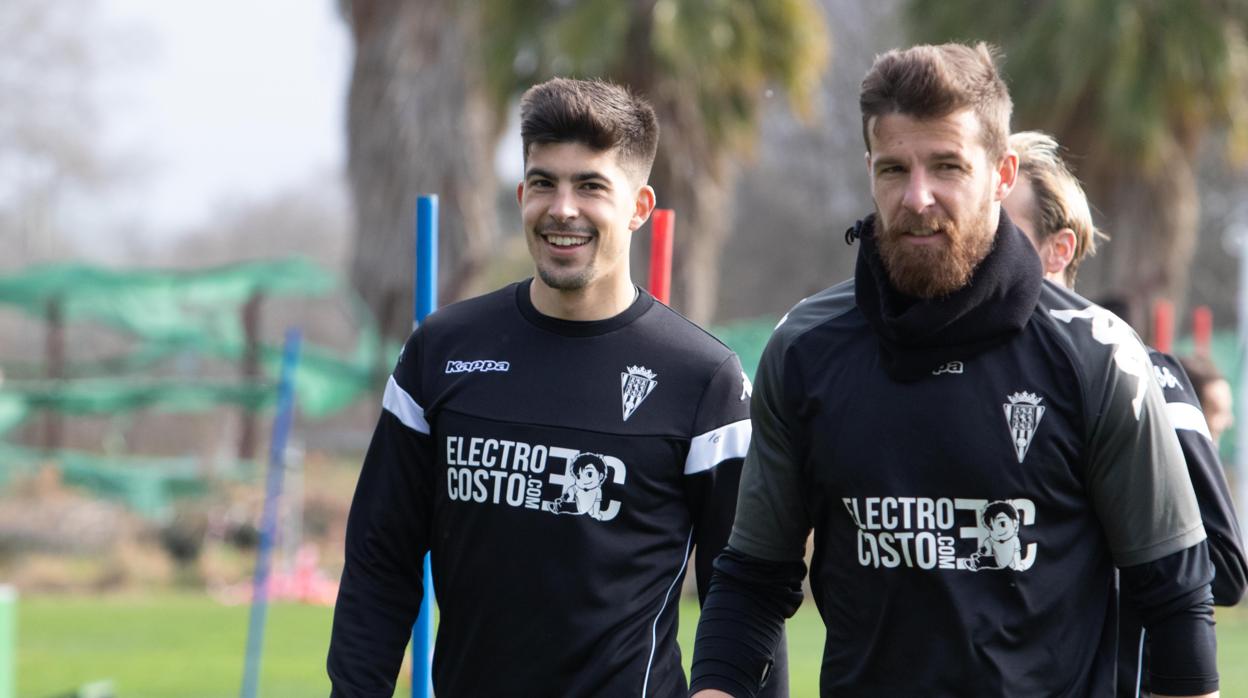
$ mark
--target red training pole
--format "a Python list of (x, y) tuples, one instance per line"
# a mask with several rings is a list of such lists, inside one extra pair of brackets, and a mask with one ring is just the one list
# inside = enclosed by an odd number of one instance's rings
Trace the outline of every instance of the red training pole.
[(1158, 299), (1154, 302), (1153, 311), (1154, 316), (1153, 347), (1164, 353), (1171, 354), (1172, 348), (1174, 320), (1173, 315), (1174, 311), (1173, 304), (1167, 299)]
[(1202, 305), (1193, 309), (1193, 337), (1195, 354), (1206, 357), (1210, 356), (1213, 327), (1212, 311), (1208, 306)]
[(670, 294), (674, 228), (674, 211), (670, 209), (655, 209), (652, 216), (651, 239), (651, 251), (649, 275), (650, 292), (657, 300), (670, 305)]

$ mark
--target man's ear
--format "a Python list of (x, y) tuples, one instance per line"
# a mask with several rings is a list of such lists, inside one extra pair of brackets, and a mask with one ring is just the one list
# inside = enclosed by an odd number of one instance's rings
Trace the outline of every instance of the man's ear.
[(634, 231), (641, 227), (649, 218), (656, 205), (656, 196), (654, 190), (647, 184), (643, 184), (636, 193), (634, 213), (629, 222), (629, 230)]
[(522, 206), (523, 202), (524, 183), (520, 182), (517, 186), (516, 193), (517, 203)]
[(996, 166), (996, 174), (998, 179), (994, 193), (995, 201), (1003, 201), (1009, 194), (1017, 179), (1019, 159), (1017, 153), (1008, 149)]
[(1047, 252), (1043, 255), (1043, 261), (1046, 273), (1062, 273), (1073, 259), (1076, 251), (1076, 237), (1074, 231), (1069, 228), (1064, 228), (1051, 235), (1046, 241)]

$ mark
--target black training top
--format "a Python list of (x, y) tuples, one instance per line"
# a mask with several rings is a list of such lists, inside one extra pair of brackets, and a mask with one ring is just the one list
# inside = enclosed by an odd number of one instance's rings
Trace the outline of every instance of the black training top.
[(1199, 544), (1205, 537), (1192, 488), (1146, 351), (1130, 328), (1110, 313), (1039, 277), (1039, 266), (1025, 239), (1004, 217), (995, 246), (970, 286), (941, 302), (905, 299), (890, 291), (868, 248), (860, 252), (858, 278), (806, 299), (781, 321), (764, 354), (756, 379), (753, 443), (747, 457), (731, 547), (758, 560), (801, 561), (808, 531), (815, 530), (810, 585), (827, 629), (821, 680), (823, 696), (1112, 696), (1117, 604), (1114, 568), (1151, 562)]
[[(1219, 605), (1235, 605), (1241, 599), (1248, 584), (1248, 567), (1238, 521), (1224, 472), (1194, 388), (1178, 360), (1172, 356), (1150, 348), (1149, 355), (1155, 375), (1165, 398), (1167, 415), (1176, 432), (1193, 486), (1208, 540), (1209, 556), (1215, 572), (1212, 588), (1213, 602)], [(1119, 662), (1117, 695), (1123, 698), (1132, 698), (1149, 692), (1147, 651), (1148, 647), (1138, 612), (1129, 600), (1123, 599), (1120, 607), (1119, 632)]]
[(733, 352), (645, 292), (621, 315), (597, 322), (565, 322), (542, 315), (531, 305), (528, 281), (436, 311), (409, 339), (385, 391), (384, 408), (360, 476), (348, 523), (346, 564), (336, 609), (328, 665), (336, 696), (390, 696), (421, 596), (420, 559), (429, 549), (440, 616), (433, 665), (435, 690), (444, 696), (683, 696), (686, 685), (676, 640), (679, 591), (693, 547), (706, 567), (723, 546), (731, 525), (739, 468), (750, 437), (748, 383)]

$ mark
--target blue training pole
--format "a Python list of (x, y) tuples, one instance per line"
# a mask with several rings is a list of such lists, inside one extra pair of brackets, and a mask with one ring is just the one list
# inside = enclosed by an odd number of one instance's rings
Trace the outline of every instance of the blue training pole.
[[(438, 195), (421, 195), (417, 202), (414, 324), (418, 325), (437, 308), (438, 212)], [(423, 596), (419, 614), (412, 632), (412, 671), (411, 698), (432, 698), (433, 611), (434, 593), (430, 556), (426, 554), (423, 565)]]
[(268, 600), (268, 580), (284, 472), (284, 455), (293, 419), (294, 403), (294, 376), (298, 361), (301, 336), (300, 329), (290, 328), (286, 333), (278, 390), (277, 412), (273, 424), (258, 554), (253, 583), (253, 595), (250, 613), (244, 675), (241, 693), (242, 698), (254, 698), (257, 694)]

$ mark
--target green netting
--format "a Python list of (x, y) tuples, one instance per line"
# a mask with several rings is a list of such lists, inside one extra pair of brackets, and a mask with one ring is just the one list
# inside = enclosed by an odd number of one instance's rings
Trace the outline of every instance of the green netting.
[(30, 409), (28, 404), (21, 396), (0, 390), (0, 436), (24, 421), (28, 415)]
[(60, 471), (62, 481), (71, 486), (86, 489), (99, 496), (119, 502), (137, 513), (152, 519), (165, 520), (173, 513), (173, 505), (178, 498), (200, 496), (208, 492), (208, 482), (200, 472), (200, 464), (195, 458), (177, 457), (105, 456), (73, 450), (37, 451), (0, 442), (0, 490), (15, 478), (35, 472), (38, 468), (51, 465)]
[(79, 264), (39, 265), (0, 279), (0, 303), (15, 306), (34, 317), (46, 318), (51, 304), (58, 304), (64, 323), (91, 321), (122, 330), (148, 342), (188, 346), (241, 346), (244, 340), (237, 309), (255, 293), (282, 295), (320, 295), (334, 288), (333, 276), (302, 258), (282, 260), (251, 262), (200, 270), (110, 270)]
[(111, 414), (147, 408), (156, 408), (169, 412), (192, 412), (203, 411), (222, 404), (259, 409), (273, 400), (274, 391), (271, 385), (130, 377), (85, 379), (73, 381), (30, 381), (5, 384), (4, 393), (22, 400), (28, 409), (48, 409), (71, 415)]
[(769, 317), (744, 320), (710, 329), (713, 334), (738, 354), (744, 371), (753, 379), (760, 357), (773, 331), (778, 319)]
[[(375, 330), (362, 333), (352, 356), (342, 358), (325, 349), (305, 343), (301, 348), (295, 379), (296, 403), (301, 414), (315, 419), (328, 416), (348, 405), (373, 386), (381, 342)], [(275, 380), (280, 373), (282, 349), (275, 346), (264, 346), (262, 352), (266, 374)]]
[[(33, 316), (46, 320), (51, 304), (58, 306), (63, 323), (93, 322), (127, 332), (137, 340), (135, 348), (124, 355), (83, 362), (67, 362), (60, 381), (39, 379), (47, 368), (33, 363), (4, 365), (9, 381), (0, 385), (0, 436), (40, 409), (76, 415), (114, 414), (148, 407), (173, 412), (204, 411), (224, 404), (259, 410), (272, 404), (281, 360), (281, 347), (260, 345), (265, 380), (255, 383), (157, 378), (165, 364), (187, 357), (207, 357), (238, 363), (247, 349), (239, 308), (256, 294), (322, 295), (337, 285), (333, 275), (302, 259), (251, 262), (203, 270), (107, 270), (78, 264), (40, 265), (0, 279), (0, 303), (15, 306)], [(304, 342), (296, 378), (299, 410), (308, 417), (321, 418), (345, 407), (370, 387), (381, 343), (372, 324), (366, 321), (353, 352), (345, 358), (328, 349)], [(368, 318), (360, 300), (354, 298), (358, 317)]]

